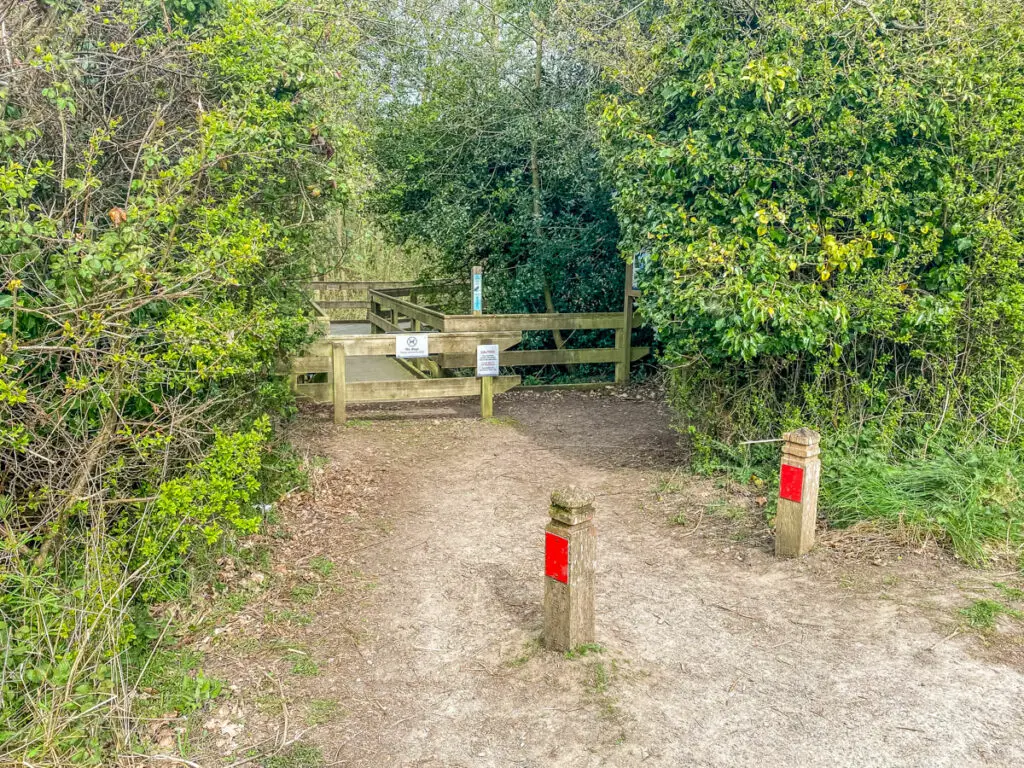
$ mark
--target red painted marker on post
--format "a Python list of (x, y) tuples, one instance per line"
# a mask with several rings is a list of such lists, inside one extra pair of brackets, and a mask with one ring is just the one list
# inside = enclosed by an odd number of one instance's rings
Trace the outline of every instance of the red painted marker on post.
[(782, 464), (780, 475), (780, 489), (779, 494), (781, 498), (800, 503), (802, 499), (802, 493), (804, 472), (803, 468), (784, 464)]
[(545, 575), (562, 583), (568, 583), (568, 560), (569, 540), (546, 531), (545, 540)]

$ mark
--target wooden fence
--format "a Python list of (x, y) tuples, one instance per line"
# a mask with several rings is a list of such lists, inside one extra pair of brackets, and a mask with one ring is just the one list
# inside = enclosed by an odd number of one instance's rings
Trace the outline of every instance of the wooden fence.
[[(451, 292), (465, 290), (466, 283), (354, 282), (323, 282), (311, 284), (319, 324), (328, 328), (327, 336), (313, 344), (307, 354), (291, 361), (291, 380), (294, 392), (317, 402), (333, 402), (336, 421), (344, 422), (347, 403), (469, 396), (481, 396), (482, 412), (488, 415), (490, 397), (520, 385), (520, 376), (498, 376), (491, 380), (447, 375), (454, 369), (475, 367), (477, 344), (499, 344), (501, 366), (518, 367), (610, 363), (615, 365), (615, 383), (628, 383), (630, 364), (648, 355), (649, 348), (631, 346), (633, 322), (632, 297), (628, 289), (623, 312), (512, 314), (447, 314), (439, 307), (452, 305)], [(396, 356), (395, 333), (429, 332), (429, 358), (397, 361), (417, 378), (392, 381), (349, 381), (344, 373), (348, 356)], [(614, 347), (568, 348), (532, 350), (510, 349), (522, 343), (522, 332), (588, 330), (614, 330)], [(330, 335), (330, 311), (338, 309), (354, 311), (370, 325), (371, 335)], [(359, 298), (323, 299), (321, 291), (332, 291)], [(323, 381), (309, 382), (309, 374), (326, 374)]]
[[(367, 319), (374, 328), (385, 333), (432, 331), (447, 333), (488, 333), (538, 331), (612, 329), (615, 334), (614, 347), (543, 349), (539, 350), (510, 350), (501, 355), (501, 365), (517, 367), (614, 363), (616, 384), (628, 383), (630, 364), (649, 355), (649, 347), (632, 347), (631, 342), (633, 323), (631, 305), (625, 312), (464, 315), (445, 314), (400, 298), (393, 290), (369, 289)], [(442, 370), (475, 366), (475, 350), (462, 354), (442, 355), (437, 363)], [(410, 320), (408, 328), (402, 328), (402, 320)]]

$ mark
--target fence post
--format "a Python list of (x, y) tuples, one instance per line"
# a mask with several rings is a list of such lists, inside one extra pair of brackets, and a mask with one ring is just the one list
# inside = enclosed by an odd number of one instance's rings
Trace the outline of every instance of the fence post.
[(491, 418), (493, 415), (493, 377), (488, 375), (480, 377), (481, 391), (481, 418)]
[(332, 398), (334, 410), (334, 424), (346, 424), (346, 388), (345, 365), (345, 350), (343, 345), (335, 342), (332, 346)]
[(615, 339), (615, 346), (621, 356), (615, 367), (615, 384), (624, 385), (629, 383), (632, 354), (633, 297), (632, 295), (633, 267), (632, 263), (627, 263), (625, 277), (625, 291), (623, 309), (623, 315), (624, 327), (620, 330), (616, 330)]
[(550, 513), (551, 519), (545, 530), (545, 587), (544, 610), (544, 643), (550, 650), (565, 651), (594, 641), (594, 603), (596, 556), (596, 531), (593, 521), (594, 510), (592, 497), (572, 487), (551, 494)]
[(814, 545), (818, 493), (820, 481), (819, 434), (807, 427), (783, 434), (779, 497), (777, 507), (775, 553), (777, 557), (796, 557), (806, 554)]
[[(414, 318), (411, 321), (411, 329), (413, 333), (419, 333), (422, 329), (420, 321)], [(409, 294), (409, 302), (414, 305), (418, 303), (418, 294), (414, 291)]]
[(473, 266), (471, 272), (471, 311), (473, 315), (482, 315), (482, 266)]

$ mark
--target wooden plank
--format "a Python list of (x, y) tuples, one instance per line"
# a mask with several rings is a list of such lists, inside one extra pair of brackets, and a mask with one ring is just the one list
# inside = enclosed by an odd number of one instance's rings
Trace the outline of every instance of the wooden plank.
[(398, 326), (393, 324), (384, 318), (371, 312), (368, 312), (367, 317), (368, 322), (385, 333), (403, 333), (404, 331)]
[(411, 373), (416, 377), (422, 379), (430, 378), (430, 375), (417, 367), (412, 360), (403, 359), (399, 358), (395, 358), (395, 362)]
[[(464, 378), (429, 379), (419, 379), (396, 381), (349, 383), (346, 388), (347, 402), (373, 402), (475, 396), (480, 396), (481, 390), (480, 379), (466, 377)], [(505, 392), (520, 384), (521, 380), (520, 376), (502, 376), (493, 378), (493, 387), (495, 395)]]
[(623, 307), (623, 315), (624, 325), (622, 329), (616, 332), (616, 347), (620, 349), (621, 358), (616, 365), (615, 372), (616, 382), (620, 384), (628, 384), (630, 376), (630, 370), (632, 347), (633, 311), (633, 298), (630, 294), (633, 278), (633, 263), (627, 263), (625, 277), (625, 291)]
[(303, 383), (297, 383), (295, 387), (296, 396), (311, 400), (317, 403), (328, 403), (332, 402), (331, 383), (317, 383), (313, 384)]
[(549, 314), (519, 314), (474, 316), (470, 315), (444, 315), (445, 332), (483, 332), (544, 330), (603, 329), (619, 329), (625, 326), (622, 313), (551, 313)]
[(346, 355), (344, 346), (335, 343), (332, 348), (332, 391), (334, 424), (344, 425), (346, 421), (346, 379), (345, 372)]
[(375, 291), (370, 291), (370, 299), (385, 309), (393, 311), (441, 331), (445, 331), (445, 317), (442, 313), (427, 309), (395, 297)]
[[(507, 349), (521, 342), (523, 334), (515, 332), (483, 333), (430, 333), (428, 342), (431, 355), (446, 354), (475, 354), (477, 345), (484, 343), (498, 344), (501, 349)], [(309, 356), (327, 356), (330, 343), (339, 342), (345, 344), (346, 352), (349, 356), (395, 355), (396, 341), (392, 335), (341, 335), (329, 337), (310, 345)]]
[[(502, 352), (500, 356), (500, 365), (507, 366), (577, 365), (582, 364), (617, 363), (621, 358), (620, 351), (611, 347), (605, 348), (534, 350), (515, 350)], [(444, 368), (475, 367), (475, 355), (456, 354), (454, 355), (442, 355), (439, 364)], [(632, 352), (632, 360), (639, 360), (649, 354), (649, 347), (633, 347)]]
[(338, 310), (353, 309), (368, 310), (372, 304), (368, 300), (356, 301), (345, 301), (323, 300), (317, 303), (326, 312), (332, 310)]
[(290, 358), (290, 369), (291, 373), (296, 374), (325, 373), (331, 369), (330, 358), (326, 356), (309, 356), (303, 357)]
[(371, 290), (413, 287), (420, 285), (418, 281), (313, 281), (305, 284), (306, 288), (310, 290)]
[(465, 282), (455, 281), (451, 282), (419, 283), (415, 285), (396, 288), (377, 288), (373, 289), (392, 296), (409, 296), (413, 304), (419, 304), (411, 295), (420, 293), (434, 295), (444, 292), (448, 292), (453, 289), (465, 287), (468, 284)]
[(485, 376), (480, 379), (481, 391), (481, 418), (489, 418), (493, 417), (493, 391), (494, 377), (489, 376)]
[(372, 290), (407, 293), (412, 290), (425, 292), (436, 291), (465, 286), (466, 281), (438, 281), (425, 283), (420, 281), (312, 281), (303, 286), (308, 290), (343, 291), (365, 291)]

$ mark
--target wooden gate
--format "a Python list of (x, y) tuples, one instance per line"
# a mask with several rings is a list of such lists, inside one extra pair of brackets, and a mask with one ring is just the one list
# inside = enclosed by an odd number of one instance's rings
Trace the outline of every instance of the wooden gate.
[[(333, 402), (335, 423), (345, 423), (347, 403), (354, 403), (445, 398), (449, 397), (488, 396), (505, 392), (520, 384), (521, 376), (499, 376), (494, 378), (492, 392), (485, 392), (480, 378), (472, 377), (432, 378), (424, 376), (405, 380), (349, 381), (346, 375), (346, 360), (350, 357), (395, 356), (397, 343), (394, 335), (353, 335), (349, 336), (330, 336), (313, 344), (307, 356), (294, 358), (291, 365), (292, 385), (296, 394), (318, 402)], [(471, 333), (432, 333), (429, 337), (429, 353), (442, 358), (446, 355), (472, 355), (475, 363), (476, 346), (480, 344), (498, 344), (502, 350), (521, 342), (521, 333)], [(305, 383), (302, 379), (309, 374), (327, 374), (325, 382)]]
[[(439, 283), (432, 284), (353, 282), (322, 282), (309, 284), (319, 316), (317, 323), (330, 329), (330, 312), (343, 311), (367, 322), (370, 334), (328, 335), (313, 345), (307, 355), (291, 361), (292, 385), (297, 394), (319, 402), (333, 402), (336, 422), (344, 422), (347, 403), (480, 396), (485, 403), (490, 396), (488, 383), (478, 378), (450, 375), (456, 370), (475, 367), (477, 346), (481, 344), (499, 344), (502, 366), (517, 367), (610, 363), (615, 365), (615, 384), (628, 384), (630, 364), (650, 354), (648, 348), (631, 346), (633, 323), (631, 270), (627, 270), (627, 292), (623, 312), (514, 314), (447, 314), (442, 310), (453, 301), (444, 294), (467, 289), (467, 284)], [(614, 346), (531, 350), (511, 349), (521, 343), (524, 331), (566, 331), (606, 329), (614, 330)], [(346, 359), (366, 356), (390, 357), (410, 373), (401, 381), (356, 381), (346, 374)], [(428, 333), (429, 357), (412, 360), (397, 359), (395, 333)], [(500, 393), (522, 384), (519, 376), (499, 376), (493, 378), (493, 392)], [(308, 374), (327, 374), (322, 382), (307, 382)], [(574, 388), (582, 385), (566, 384), (557, 387)]]

